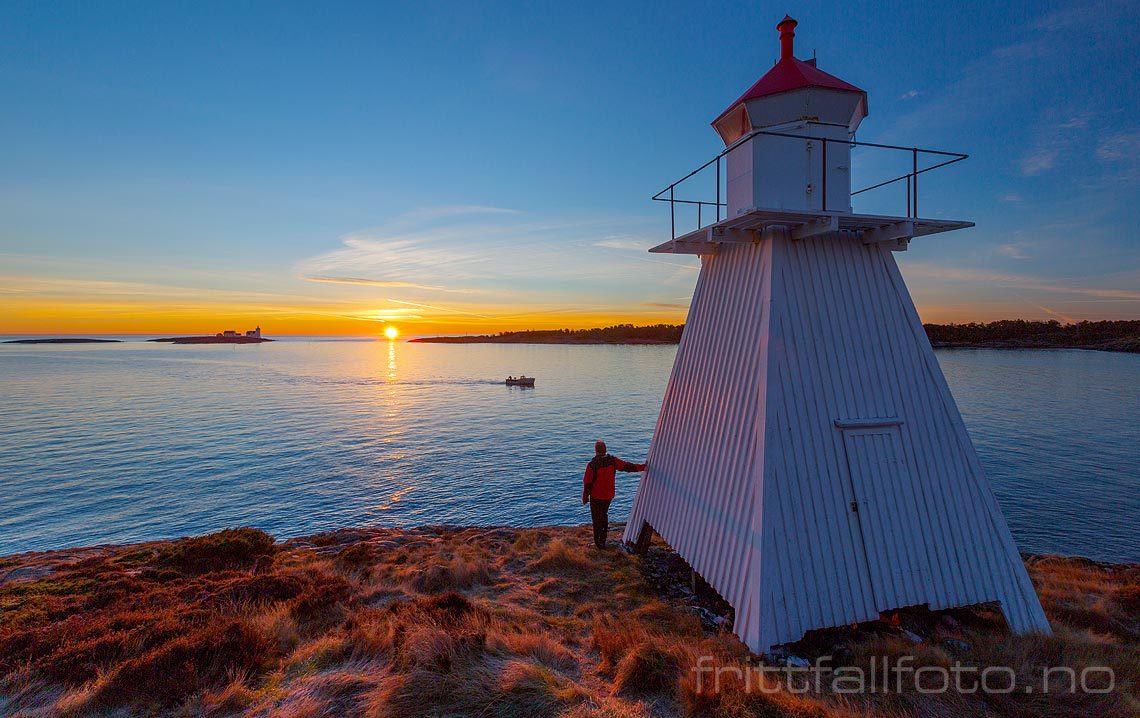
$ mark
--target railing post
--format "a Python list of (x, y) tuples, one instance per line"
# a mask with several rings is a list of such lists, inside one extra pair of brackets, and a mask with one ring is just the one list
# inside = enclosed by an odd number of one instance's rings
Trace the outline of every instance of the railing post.
[(827, 211), (827, 154), (828, 138), (824, 137), (822, 141), (821, 163), (822, 167), (821, 181), (822, 191), (822, 211)]
[(721, 192), (721, 155), (718, 154), (716, 161), (716, 221), (720, 222)]
[(911, 175), (906, 175), (906, 193), (907, 213), (907, 217), (912, 217), (911, 210)]
[(699, 230), (702, 226), (702, 214), (703, 202), (697, 202), (698, 206), (697, 229)]
[(670, 185), (670, 198), (671, 220), (671, 238), (676, 239), (675, 226), (675, 214), (674, 191), (674, 186)]
[(918, 179), (917, 160), (917, 148), (912, 148), (912, 165), (913, 187), (913, 217), (918, 218), (918, 190), (917, 183)]

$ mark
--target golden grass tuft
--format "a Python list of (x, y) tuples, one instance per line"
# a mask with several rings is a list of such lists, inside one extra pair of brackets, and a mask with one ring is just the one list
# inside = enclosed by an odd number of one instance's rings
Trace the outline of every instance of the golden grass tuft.
[(574, 544), (563, 538), (556, 538), (546, 543), (539, 556), (528, 564), (528, 570), (552, 573), (575, 573), (599, 570), (596, 562), (589, 559), (586, 554), (587, 548), (580, 544)]
[(575, 673), (578, 669), (578, 660), (574, 652), (546, 632), (528, 631), (518, 632), (496, 632), (488, 635), (488, 650), (503, 655), (511, 655), (527, 657), (546, 667), (565, 673)]
[(282, 667), (287, 676), (300, 676), (309, 675), (323, 671), (345, 662), (351, 657), (350, 647), (341, 635), (332, 634), (323, 636), (307, 642), (301, 645), (284, 661)]
[(432, 594), (464, 590), (488, 583), (491, 577), (487, 566), (480, 562), (459, 558), (434, 562), (425, 567), (414, 569), (409, 580), (410, 587), (416, 592)]
[(219, 691), (207, 691), (202, 700), (202, 713), (207, 716), (226, 716), (238, 713), (253, 704), (257, 698), (256, 692), (250, 689), (241, 680), (234, 680)]
[(516, 716), (520, 718), (544, 715), (554, 715), (571, 705), (587, 700), (590, 695), (565, 677), (552, 671), (548, 667), (524, 660), (510, 660), (502, 667), (499, 675), (497, 695), (491, 704), (493, 714), (506, 718)]
[(598, 665), (599, 670), (605, 673), (612, 673), (631, 648), (645, 640), (648, 636), (647, 628), (635, 621), (622, 620), (618, 617), (605, 615), (595, 616), (590, 636), (590, 648), (598, 653), (600, 658)]

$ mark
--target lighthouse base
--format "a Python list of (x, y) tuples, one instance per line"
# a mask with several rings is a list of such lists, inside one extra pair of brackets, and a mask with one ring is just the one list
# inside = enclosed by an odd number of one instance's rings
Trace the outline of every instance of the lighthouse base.
[(828, 232), (793, 239), (794, 228), (772, 223), (752, 242), (723, 242), (702, 257), (702, 267), (648, 456), (649, 468), (635, 498), (624, 539), (633, 543), (648, 524), (736, 609), (735, 633), (756, 653), (799, 638), (809, 630), (873, 620), (883, 611), (926, 603), (933, 610), (997, 601), (1013, 630), (1050, 632), (1047, 622), (892, 255), (883, 242), (866, 242), (858, 235)]

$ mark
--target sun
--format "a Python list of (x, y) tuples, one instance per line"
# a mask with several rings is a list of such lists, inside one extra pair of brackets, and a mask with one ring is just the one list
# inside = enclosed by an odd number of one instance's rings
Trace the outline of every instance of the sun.
[(395, 340), (399, 336), (399, 332), (395, 326), (389, 326), (384, 329), (384, 335), (387, 339), (391, 340)]

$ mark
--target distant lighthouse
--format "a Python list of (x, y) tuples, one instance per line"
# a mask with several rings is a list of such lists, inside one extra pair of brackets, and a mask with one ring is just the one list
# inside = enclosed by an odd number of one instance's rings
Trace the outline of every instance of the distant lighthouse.
[[(675, 229), (679, 211), (695, 213), (699, 227), (650, 250), (700, 255), (701, 270), (648, 455), (649, 468), (637, 492), (626, 529), (625, 541), (642, 544), (654, 529), (735, 608), (735, 633), (755, 652), (800, 639), (809, 630), (877, 619), (883, 611), (920, 604), (936, 609), (998, 601), (1012, 630), (1049, 632), (1049, 626), (893, 257), (915, 237), (967, 227), (972, 223), (919, 217), (919, 187), (931, 169), (966, 158), (960, 154), (854, 141), (854, 132), (869, 112), (866, 92), (793, 56), (795, 19), (780, 21), (780, 61), (712, 122), (727, 148), (704, 167), (715, 174), (716, 200), (683, 200), (679, 181), (654, 197), (669, 202)], [(901, 153), (911, 171), (866, 189), (894, 192), (907, 209), (895, 216), (853, 213), (851, 169), (852, 149)]]

